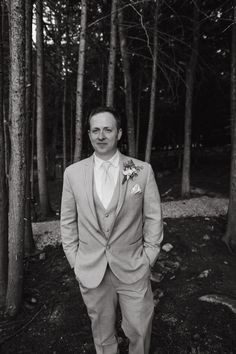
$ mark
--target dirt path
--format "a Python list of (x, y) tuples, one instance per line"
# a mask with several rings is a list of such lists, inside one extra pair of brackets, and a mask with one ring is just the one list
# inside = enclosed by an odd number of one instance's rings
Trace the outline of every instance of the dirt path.
[[(203, 197), (177, 201), (171, 201), (162, 203), (163, 217), (166, 218), (195, 217), (197, 216), (206, 217), (211, 217), (223, 215), (227, 214), (228, 202), (228, 198), (211, 198), (203, 195)], [(59, 220), (49, 221), (45, 222), (33, 223), (33, 231), (36, 244), (39, 249), (43, 249), (46, 245), (51, 245), (55, 246), (61, 244), (60, 229)]]

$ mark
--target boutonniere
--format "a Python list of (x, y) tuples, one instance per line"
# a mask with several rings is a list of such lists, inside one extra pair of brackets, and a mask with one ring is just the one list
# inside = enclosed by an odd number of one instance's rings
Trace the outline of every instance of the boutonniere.
[(142, 167), (144, 166), (136, 166), (133, 161), (134, 160), (130, 160), (126, 162), (124, 162), (124, 168), (122, 172), (124, 176), (123, 181), (122, 179), (122, 184), (123, 184), (130, 179), (132, 179), (132, 181), (135, 176), (138, 176), (139, 171), (144, 168)]

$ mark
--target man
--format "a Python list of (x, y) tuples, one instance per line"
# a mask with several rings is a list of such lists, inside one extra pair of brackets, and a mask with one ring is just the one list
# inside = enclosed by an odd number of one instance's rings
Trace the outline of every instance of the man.
[(144, 162), (122, 155), (117, 148), (117, 144), (122, 135), (119, 117), (113, 109), (101, 107), (91, 112), (89, 119), (89, 137), (95, 153), (89, 158), (73, 164), (65, 170), (61, 210), (61, 232), (63, 249), (79, 283), (81, 293), (91, 320), (93, 337), (97, 354), (113, 354), (118, 353), (118, 348), (115, 328), (117, 304), (119, 300), (122, 316), (122, 327), (129, 340), (129, 354), (149, 354), (151, 327), (154, 307), (150, 281), (150, 269), (154, 264), (160, 251), (160, 246), (163, 236), (163, 230), (159, 192), (156, 184), (151, 166)]

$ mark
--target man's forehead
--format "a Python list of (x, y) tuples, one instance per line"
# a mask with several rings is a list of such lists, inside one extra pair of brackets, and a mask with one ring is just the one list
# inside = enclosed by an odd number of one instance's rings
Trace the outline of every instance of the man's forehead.
[(104, 112), (96, 114), (95, 115), (91, 117), (90, 122), (90, 126), (106, 127), (110, 127), (116, 125), (116, 120), (113, 115), (109, 112)]

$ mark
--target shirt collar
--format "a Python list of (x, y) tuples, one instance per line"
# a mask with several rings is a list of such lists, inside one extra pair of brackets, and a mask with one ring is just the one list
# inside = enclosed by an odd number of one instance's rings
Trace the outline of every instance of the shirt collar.
[[(111, 157), (112, 158), (106, 161), (109, 161), (112, 165), (113, 167), (117, 168), (119, 165), (119, 161), (120, 157), (118, 149), (115, 154)], [(94, 163), (96, 168), (100, 168), (104, 161), (100, 158), (94, 153)]]

